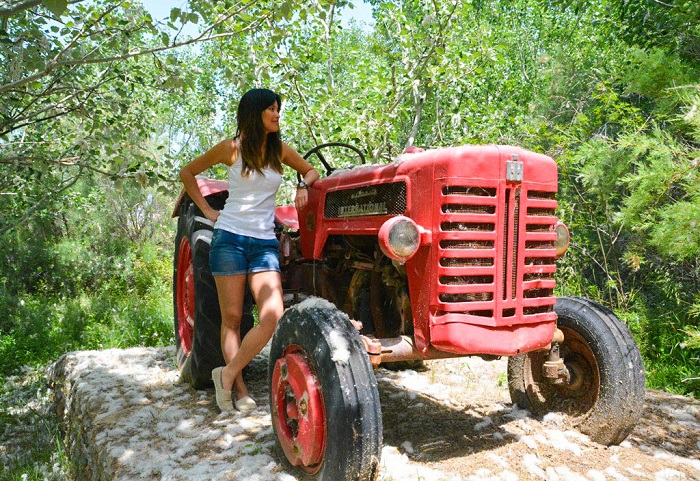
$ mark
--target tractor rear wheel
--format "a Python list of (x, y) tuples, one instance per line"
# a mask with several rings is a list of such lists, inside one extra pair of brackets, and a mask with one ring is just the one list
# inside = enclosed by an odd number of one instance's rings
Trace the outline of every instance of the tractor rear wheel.
[(518, 406), (540, 415), (549, 412), (560, 412), (566, 414), (571, 425), (590, 437), (594, 441), (607, 445), (620, 443), (631, 432), (642, 413), (645, 391), (645, 375), (640, 352), (628, 328), (608, 309), (587, 299), (563, 297), (558, 299), (555, 308), (558, 318), (558, 328), (564, 333), (564, 340), (560, 345), (560, 353), (570, 377), (567, 383), (555, 384), (545, 378), (542, 368), (549, 352), (537, 351), (510, 358), (508, 364), (508, 381), (511, 398)]
[(345, 314), (329, 304), (310, 299), (284, 312), (272, 340), (268, 372), (270, 385), (270, 405), (278, 455), (284, 464), (296, 466), (304, 476), (314, 479), (332, 481), (373, 480), (377, 477), (382, 441), (382, 420), (376, 378), (358, 333)]
[[(212, 385), (211, 376), (212, 369), (224, 364), (220, 343), (221, 318), (215, 282), (209, 267), (209, 256), (212, 233), (211, 227), (201, 221), (202, 215), (192, 201), (186, 200), (181, 207), (175, 244), (173, 280), (174, 328), (175, 343), (177, 352), (177, 363), (182, 379), (198, 389), (203, 389)], [(253, 325), (252, 298), (247, 292), (241, 329), (242, 338)]]

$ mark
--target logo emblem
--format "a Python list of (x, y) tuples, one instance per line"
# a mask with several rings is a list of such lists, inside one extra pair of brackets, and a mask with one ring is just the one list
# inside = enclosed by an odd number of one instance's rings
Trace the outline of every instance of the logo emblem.
[(522, 182), (523, 178), (523, 172), (524, 168), (523, 163), (518, 160), (518, 157), (516, 153), (510, 161), (506, 161), (506, 179), (511, 182)]

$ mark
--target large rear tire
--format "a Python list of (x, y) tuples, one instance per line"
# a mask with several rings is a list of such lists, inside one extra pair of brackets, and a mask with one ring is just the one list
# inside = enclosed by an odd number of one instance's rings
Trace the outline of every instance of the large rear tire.
[(521, 407), (540, 415), (549, 412), (561, 412), (566, 414), (571, 425), (601, 444), (616, 444), (624, 440), (634, 427), (642, 413), (645, 391), (645, 375), (640, 352), (628, 328), (608, 309), (587, 299), (563, 297), (558, 299), (555, 308), (558, 318), (558, 328), (564, 333), (564, 341), (560, 345), (560, 353), (570, 374), (570, 381), (559, 385), (551, 383), (544, 377), (543, 368), (548, 352), (537, 351), (510, 358), (508, 364), (508, 380), (511, 399)]
[(368, 356), (357, 332), (345, 314), (329, 304), (310, 299), (287, 310), (280, 321), (272, 341), (269, 361), (270, 405), (278, 455), (285, 464), (296, 466), (305, 476), (315, 479), (332, 481), (373, 480), (377, 477), (382, 441), (382, 425), (377, 383)]
[[(211, 226), (202, 221), (203, 215), (190, 199), (186, 199), (181, 206), (175, 245), (173, 286), (174, 322), (175, 343), (177, 352), (177, 363), (182, 379), (198, 389), (203, 389), (212, 385), (211, 370), (224, 364), (220, 343), (221, 318), (215, 282), (209, 267), (209, 255), (212, 233)], [(252, 298), (247, 292), (241, 331), (242, 338), (253, 325)]]

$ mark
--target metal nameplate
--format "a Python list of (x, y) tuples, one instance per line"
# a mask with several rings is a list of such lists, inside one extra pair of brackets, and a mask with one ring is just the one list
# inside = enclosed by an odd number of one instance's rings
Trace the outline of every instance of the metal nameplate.
[(506, 161), (506, 180), (513, 182), (522, 182), (523, 178), (523, 171), (524, 169), (523, 162), (516, 160)]
[(377, 203), (357, 204), (339, 207), (338, 213), (338, 217), (345, 218), (343, 217), (366, 216), (387, 214), (386, 202), (375, 202)]

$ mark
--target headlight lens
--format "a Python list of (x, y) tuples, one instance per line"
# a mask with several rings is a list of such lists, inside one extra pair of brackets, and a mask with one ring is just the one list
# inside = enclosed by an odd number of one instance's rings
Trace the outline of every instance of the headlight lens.
[(419, 246), (420, 240), (420, 236), (415, 224), (413, 222), (405, 221), (400, 221), (393, 225), (389, 232), (388, 240), (389, 246), (398, 256), (406, 258), (409, 257), (415, 253)]
[(557, 235), (554, 245), (556, 250), (557, 256), (560, 257), (564, 255), (568, 249), (570, 241), (570, 238), (568, 228), (562, 223), (557, 223), (554, 230)]
[(379, 243), (381, 248), (385, 255), (401, 263), (405, 262), (416, 253), (420, 246), (421, 238), (419, 227), (414, 221), (407, 217), (401, 216), (387, 220), (379, 231)]

